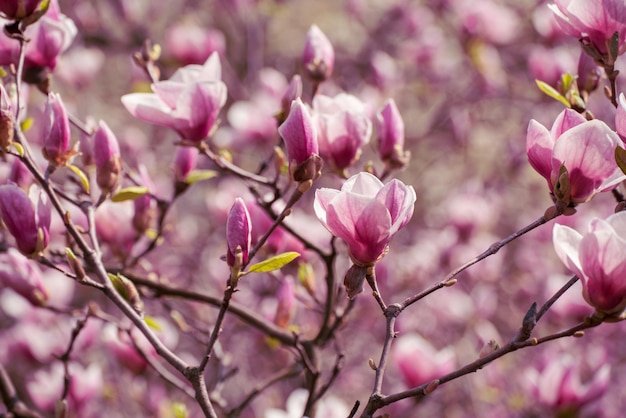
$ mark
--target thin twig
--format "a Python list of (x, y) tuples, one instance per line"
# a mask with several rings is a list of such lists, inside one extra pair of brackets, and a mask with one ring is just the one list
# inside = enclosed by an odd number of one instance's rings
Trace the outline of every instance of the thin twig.
[(548, 216), (544, 215), (533, 222), (505, 238), (493, 244), (485, 251), (454, 270), (442, 280), (419, 293), (405, 299), (400, 305), (402, 310), (432, 293), (442, 288), (447, 286), (455, 280), (457, 275), (486, 258), (497, 253), (503, 247), (518, 238), (562, 214), (557, 211), (554, 216)]

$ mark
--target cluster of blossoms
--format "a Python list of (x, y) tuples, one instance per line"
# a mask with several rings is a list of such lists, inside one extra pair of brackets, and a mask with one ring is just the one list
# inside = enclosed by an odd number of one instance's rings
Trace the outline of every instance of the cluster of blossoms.
[[(301, 55), (302, 75), (293, 75), (290, 82), (276, 71), (263, 73), (264, 93), (254, 97), (232, 81), (236, 72), (225, 59), (227, 38), (217, 31), (205, 31), (193, 24), (177, 26), (167, 34), (170, 58), (182, 66), (160, 80), (159, 47), (148, 43), (133, 58), (149, 78), (151, 92), (131, 92), (115, 100), (135, 118), (175, 133), (178, 140), (165, 144), (173, 149), (168, 200), (164, 177), (145, 154), (140, 135), (119, 130), (136, 141), (122, 141), (103, 120), (81, 124), (49, 82), (59, 60), (79, 31), (70, 18), (61, 13), (57, 1), (0, 1), (6, 31), (0, 42), (0, 65), (10, 69), (0, 88), (0, 152), (11, 164), (6, 183), (0, 186), (1, 249), (0, 284), (28, 302), (5, 304), (12, 323), (40, 320), (36, 308), (49, 307), (45, 314), (79, 316), (72, 303), (84, 303), (84, 311), (66, 343), (37, 349), (1, 328), (0, 361), (0, 390), (10, 415), (16, 407), (4, 399), (9, 387), (2, 362), (21, 350), (34, 363), (57, 362), (26, 384), (31, 404), (45, 411), (70, 407), (77, 416), (86, 412), (107, 371), (97, 362), (81, 365), (78, 352), (90, 353), (100, 333), (105, 350), (136, 378), (153, 369), (174, 387), (196, 399), (205, 416), (216, 417), (214, 403), (227, 415), (234, 416), (274, 383), (303, 375), (306, 388), (285, 391), (286, 412), (268, 406), (265, 417), (349, 415), (351, 407), (329, 391), (343, 366), (342, 333), (355, 306), (367, 312), (372, 301), (360, 295), (367, 281), (386, 328), (379, 361), (367, 361), (375, 371), (374, 388), (362, 416), (371, 418), (378, 409), (390, 406), (410, 417), (413, 412), (398, 400), (428, 396), (439, 386), (511, 352), (626, 317), (626, 202), (618, 189), (626, 179), (626, 95), (618, 93), (616, 61), (626, 50), (626, 5), (620, 0), (556, 0), (550, 7), (560, 31), (579, 40), (585, 55), (578, 62), (578, 80), (554, 68), (554, 87), (539, 83), (543, 91), (567, 106), (548, 127), (532, 118), (525, 133), (528, 163), (545, 181), (553, 204), (536, 223), (504, 239), (421, 292), (406, 296), (413, 283), (440, 273), (473, 247), (472, 240), (494, 240), (482, 230), (494, 217), (485, 195), (443, 190), (455, 208), (414, 220), (417, 205), (424, 213), (440, 191), (422, 194), (421, 173), (412, 177), (415, 187), (388, 176), (409, 166), (411, 149), (428, 149), (405, 137), (405, 122), (395, 100), (382, 93), (368, 100), (367, 91), (348, 93), (335, 86), (335, 48), (318, 26), (310, 26)], [(554, 224), (550, 245), (568, 270), (579, 279), (585, 308), (594, 310), (582, 323), (561, 334), (530, 339), (536, 322), (545, 314), (532, 304), (517, 335), (501, 348), (492, 338), (503, 339), (496, 325), (506, 321), (494, 313), (500, 293), (516, 294), (516, 282), (507, 287), (482, 270), (461, 290), (456, 286), (444, 305), (433, 301), (431, 321), (395, 322), (401, 313), (437, 290), (454, 286), (462, 272), (534, 228), (562, 215), (572, 218), (602, 192), (612, 192), (619, 202), (613, 216), (593, 218), (583, 234), (573, 224)], [(578, 413), (608, 391), (609, 371), (604, 358), (590, 363), (598, 367), (583, 380), (583, 370), (568, 356), (525, 371), (525, 390), (554, 414)], [(491, 12), (517, 29), (515, 14), (489, 0), (484, 0), (473, 10), (460, 1), (449, 2), (466, 38), (463, 47), (485, 83), (485, 91), (501, 88), (506, 77), (495, 45), (513, 42), (515, 31), (493, 23)], [(389, 11), (389, 21), (427, 44), (406, 46), (414, 61), (431, 61), (435, 78), (443, 71), (430, 38), (446, 38), (431, 27), (435, 15), (399, 3)], [(222, 390), (243, 366), (233, 364), (252, 353), (268, 353), (270, 378), (246, 397), (238, 407), (229, 408), (235, 394)], [(393, 83), (394, 59), (384, 52), (386, 26), (382, 26), (377, 54), (368, 55), (377, 84)], [(231, 345), (241, 323), (222, 336), (224, 320), (231, 313), (266, 336)], [(207, 194), (201, 216), (193, 217), (198, 205), (179, 200), (197, 197), (187, 191), (195, 182), (216, 178), (221, 183)], [(445, 319), (464, 327), (466, 346), (484, 346), (464, 357), (447, 341)], [(616, 110), (591, 114), (589, 96), (598, 86), (601, 71), (608, 81), (607, 97)], [(47, 282), (49, 270), (103, 295), (104, 302), (87, 293), (76, 296)], [(45, 103), (31, 131), (23, 82), (37, 85)], [(229, 276), (222, 299), (191, 289), (197, 274), (204, 292), (208, 276)], [(208, 332), (201, 310), (160, 300), (166, 297), (180, 297), (218, 307)], [(449, 118), (458, 142), (471, 142), (463, 134), (473, 116), (452, 108)], [(277, 144), (262, 162), (256, 151), (266, 144), (243, 136), (242, 119), (251, 119), (250, 137), (270, 136)], [(392, 242), (420, 221), (435, 231), (431, 234), (405, 234), (405, 248)], [(156, 416), (193, 416), (176, 405), (149, 412)], [(511, 270), (535, 254), (540, 245), (512, 258)], [(114, 396), (162, 396), (147, 383), (135, 393)], [(215, 385), (205, 384), (209, 362), (218, 362)], [(81, 9), (76, 13), (85, 27), (94, 26), (94, 14)], [(328, 374), (324, 358), (334, 345), (337, 362)], [(533, 260), (532, 274), (546, 274), (544, 260)], [(244, 183), (249, 197), (228, 182), (229, 175)], [(398, 372), (397, 380), (384, 381), (386, 365)], [(206, 239), (204, 221), (219, 239)], [(81, 140), (72, 142), (73, 125), (81, 131)], [(264, 274), (260, 280), (239, 280), (250, 274)], [(342, 384), (350, 388), (357, 380), (350, 374)], [(218, 257), (221, 250), (225, 264), (205, 260)], [(108, 314), (108, 301), (122, 316)], [(403, 295), (400, 302), (388, 304), (390, 296)], [(335, 268), (343, 275), (343, 289), (335, 276)], [(372, 150), (378, 159), (360, 160)], [(248, 171), (248, 157), (260, 166)], [(234, 16), (240, 4), (228, 4)], [(366, 330), (373, 330), (365, 312)], [(383, 396), (382, 386), (395, 394)], [(179, 346), (179, 335), (190, 337)], [(54, 381), (46, 392), (46, 379)]]

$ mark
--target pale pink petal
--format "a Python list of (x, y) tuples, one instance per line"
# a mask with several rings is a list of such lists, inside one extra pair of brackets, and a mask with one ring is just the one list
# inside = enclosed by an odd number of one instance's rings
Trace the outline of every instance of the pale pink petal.
[(558, 256), (565, 266), (582, 280), (584, 281), (585, 277), (582, 272), (582, 268), (580, 263), (579, 252), (580, 243), (582, 239), (582, 235), (570, 227), (559, 224), (555, 224), (553, 230), (553, 245)]
[(170, 114), (171, 110), (157, 95), (150, 93), (133, 93), (122, 96), (121, 100), (128, 111), (134, 116), (141, 120), (161, 126), (171, 126), (173, 123), (173, 119)]
[(621, 309), (626, 289), (626, 252), (626, 246), (614, 234), (603, 232), (586, 235), (581, 242), (580, 253), (581, 265), (588, 278), (584, 288), (586, 298), (590, 304), (599, 309), (607, 312), (611, 312), (617, 309)]
[(570, 109), (566, 109), (560, 113), (555, 120), (551, 129), (550, 133), (553, 139), (555, 139), (562, 135), (566, 131), (587, 121), (586, 118), (579, 113)]
[(385, 205), (389, 212), (392, 220), (392, 224), (390, 234), (394, 234), (408, 222), (412, 216), (414, 209), (414, 204), (416, 200), (416, 196), (413, 187), (408, 187), (398, 180), (394, 179), (383, 187), (377, 195), (376, 199)]
[(357, 194), (373, 197), (378, 193), (381, 188), (383, 188), (383, 183), (375, 176), (366, 172), (362, 172), (348, 179), (343, 185), (341, 190)]
[(531, 120), (528, 127), (527, 133), (526, 150), (528, 159), (532, 167), (542, 176), (549, 181), (552, 169), (552, 152), (554, 145), (554, 140), (547, 129), (535, 120)]
[(389, 212), (383, 204), (377, 201), (371, 201), (357, 221), (355, 227), (355, 242), (349, 243), (350, 251), (354, 258), (364, 263), (373, 262), (377, 260), (382, 254), (390, 239), (391, 219)]
[(331, 200), (340, 193), (339, 190), (325, 188), (320, 189), (316, 190), (314, 204), (314, 211), (316, 215), (320, 221), (326, 228), (330, 230), (327, 223), (327, 212), (328, 206)]

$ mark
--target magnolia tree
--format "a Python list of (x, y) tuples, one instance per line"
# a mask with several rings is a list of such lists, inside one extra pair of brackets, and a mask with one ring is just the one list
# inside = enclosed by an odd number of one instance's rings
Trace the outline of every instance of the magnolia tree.
[(626, 205), (622, 184), (626, 178), (626, 99), (619, 70), (626, 47), (626, 6), (623, 0), (469, 1), (464, 0), (305, 2), (215, 0), (207, 2), (0, 0), (4, 31), (0, 38), (0, 147), (2, 151), (0, 197), (0, 388), (2, 417), (330, 417), (501, 416), (620, 417), (626, 376), (626, 245)]

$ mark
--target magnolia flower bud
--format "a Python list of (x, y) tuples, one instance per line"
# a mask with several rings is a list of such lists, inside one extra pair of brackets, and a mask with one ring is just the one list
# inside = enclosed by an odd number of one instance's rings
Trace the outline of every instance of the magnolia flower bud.
[(17, 247), (24, 255), (31, 256), (43, 250), (48, 245), (51, 216), (51, 206), (46, 194), (38, 188), (32, 187), (29, 195), (15, 184), (0, 185), (0, 213), (7, 228), (15, 239)]
[[(236, 198), (234, 203), (230, 210), (227, 220), (226, 227), (227, 249), (227, 265), (239, 268), (248, 263), (248, 257), (251, 244), (251, 233), (252, 227), (249, 213), (242, 198)], [(241, 260), (237, 260), (235, 255), (238, 249), (241, 251)]]
[(121, 170), (122, 170), (119, 145), (116, 137), (104, 121), (100, 121), (98, 128), (94, 135), (94, 156), (96, 167), (96, 175), (97, 183), (103, 193), (109, 193), (115, 189), (119, 183)]
[(22, 19), (33, 14), (38, 8), (40, 6), (41, 0), (4, 0), (0, 2), (0, 10), (6, 19), (11, 20), (15, 20)]
[(326, 36), (316, 25), (312, 25), (307, 35), (302, 58), (303, 64), (308, 76), (315, 82), (321, 82), (327, 80), (332, 75), (334, 66), (334, 50), (332, 45)]
[(67, 164), (76, 153), (76, 151), (70, 148), (70, 134), (69, 121), (65, 107), (59, 95), (54, 93), (50, 93), (46, 104), (45, 111), (46, 124), (44, 134), (43, 149), (42, 151), (44, 156), (50, 163), (52, 167), (61, 166), (66, 166)]
[(199, 152), (197, 148), (193, 147), (182, 146), (177, 148), (177, 151), (174, 163), (175, 193), (177, 196), (185, 191), (188, 187), (187, 177), (196, 166)]
[(381, 110), (377, 115), (378, 139), (378, 147), (381, 160), (384, 161), (389, 168), (401, 168), (406, 165), (410, 156), (410, 152), (404, 151), (404, 143), (405, 139), (404, 132), (404, 122), (393, 99), (388, 99)]
[(290, 111), (291, 107), (293, 101), (301, 97), (303, 88), (302, 83), (302, 78), (298, 75), (294, 75), (291, 80), (288, 86), (281, 99), (281, 111), (278, 117), (279, 124), (281, 124), (285, 119)]
[(310, 113), (299, 97), (292, 102), (291, 109), (287, 118), (278, 130), (285, 143), (288, 157), (290, 164), (290, 171), (294, 180), (301, 182), (308, 180), (314, 180), (319, 176), (321, 168), (322, 162), (318, 155), (318, 151), (317, 131)]

